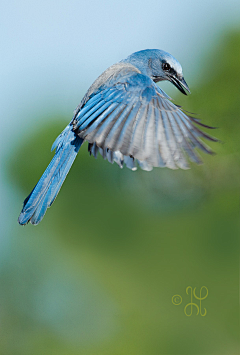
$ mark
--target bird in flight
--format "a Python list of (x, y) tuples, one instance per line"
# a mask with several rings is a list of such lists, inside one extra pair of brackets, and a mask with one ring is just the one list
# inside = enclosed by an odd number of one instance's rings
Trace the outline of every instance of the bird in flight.
[(89, 151), (96, 159), (98, 152), (111, 163), (115, 162), (121, 167), (125, 165), (132, 170), (136, 170), (138, 166), (144, 170), (150, 171), (154, 167), (167, 167), (173, 169), (181, 168), (186, 170), (189, 166), (187, 159), (198, 164), (202, 161), (194, 148), (198, 148), (208, 154), (213, 154), (212, 150), (200, 139), (204, 138), (214, 142), (218, 140), (201, 131), (198, 126), (212, 128), (202, 123), (197, 119), (190, 116), (178, 106), (173, 104), (170, 97), (155, 83), (165, 80), (169, 81), (177, 87), (180, 92), (186, 95), (186, 91), (190, 92), (187, 83), (184, 79), (181, 65), (172, 55), (164, 51), (156, 49), (148, 49), (133, 53), (125, 59), (111, 66), (100, 75), (91, 86), (74, 112), (72, 120), (54, 142), (52, 148), (55, 152), (53, 159), (32, 191), (24, 201), (22, 210), (18, 219), (19, 224), (24, 225), (30, 222), (35, 225), (41, 221), (48, 207), (52, 205), (73, 163), (82, 144), (87, 141)]

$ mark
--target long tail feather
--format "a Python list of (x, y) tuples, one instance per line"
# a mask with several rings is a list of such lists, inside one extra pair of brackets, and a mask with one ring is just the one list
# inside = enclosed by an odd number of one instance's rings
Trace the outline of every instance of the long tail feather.
[(18, 219), (19, 224), (24, 225), (29, 222), (36, 225), (41, 221), (47, 209), (54, 201), (70, 169), (83, 142), (84, 141), (72, 131), (72, 126), (68, 125), (54, 143), (52, 149), (56, 148), (55, 155), (45, 171), (39, 181), (30, 194), (24, 201), (23, 208)]

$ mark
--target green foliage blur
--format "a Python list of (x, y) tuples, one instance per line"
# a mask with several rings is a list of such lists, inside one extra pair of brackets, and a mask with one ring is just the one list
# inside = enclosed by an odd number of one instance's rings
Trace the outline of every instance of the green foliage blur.
[[(201, 154), (204, 164), (199, 166), (192, 164), (190, 171), (155, 169), (151, 172), (122, 170), (115, 164), (111, 165), (99, 156), (96, 160), (88, 155), (86, 143), (81, 149), (56, 201), (38, 226), (14, 227), (11, 253), (1, 274), (1, 302), (3, 321), (0, 332), (0, 353), (6, 355), (78, 354), (91, 355), (151, 355), (236, 354), (238, 346), (238, 273), (239, 237), (240, 115), (239, 85), (240, 81), (240, 32), (234, 31), (221, 39), (210, 55), (203, 57), (199, 75), (201, 79), (191, 87), (191, 96), (184, 97), (177, 94), (175, 102), (190, 112), (196, 112), (203, 123), (219, 128), (210, 132), (222, 142), (210, 144), (216, 155), (208, 156)], [(51, 144), (69, 121), (69, 117), (59, 119), (57, 114), (41, 126), (33, 128), (22, 138), (22, 142), (8, 158), (8, 176), (11, 184), (18, 187), (17, 202), (21, 211), (21, 200), (27, 196), (40, 177), (53, 155), (50, 151)], [(188, 286), (195, 287), (198, 295), (202, 286), (207, 286), (210, 295), (201, 303), (207, 310), (207, 316), (196, 315), (196, 306), (191, 317), (184, 314), (184, 306), (190, 302), (190, 296), (185, 293)], [(176, 294), (181, 295), (183, 300), (182, 304), (174, 305), (171, 298)]]

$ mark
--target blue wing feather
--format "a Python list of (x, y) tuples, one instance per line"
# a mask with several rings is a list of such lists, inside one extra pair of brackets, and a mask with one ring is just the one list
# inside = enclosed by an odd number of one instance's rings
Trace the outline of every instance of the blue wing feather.
[[(211, 154), (211, 150), (198, 138), (215, 139), (209, 136), (194, 125), (192, 120), (178, 107), (168, 100), (171, 98), (163, 92), (150, 78), (135, 71), (128, 73), (124, 76), (115, 77), (115, 82), (112, 80), (96, 90), (96, 100), (93, 93), (89, 100), (79, 113), (73, 124), (76, 131), (80, 137), (99, 147), (104, 148), (99, 152), (105, 157), (107, 157), (106, 151), (119, 151), (122, 157), (119, 161), (119, 154), (116, 159), (121, 166), (123, 161), (127, 161), (127, 166), (132, 167), (132, 161), (127, 159), (128, 156), (140, 161), (140, 166), (145, 167), (149, 170), (152, 166), (168, 167), (174, 169), (178, 167), (187, 169), (188, 165), (183, 152), (193, 161), (200, 163), (201, 161), (194, 149), (197, 148), (207, 153)], [(109, 161), (114, 162), (114, 153), (109, 155)], [(92, 103), (96, 103), (95, 107)]]

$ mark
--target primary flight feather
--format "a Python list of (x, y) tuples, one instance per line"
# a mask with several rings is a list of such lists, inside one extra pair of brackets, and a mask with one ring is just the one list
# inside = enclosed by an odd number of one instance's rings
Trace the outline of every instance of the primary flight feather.
[(55, 150), (55, 155), (37, 184), (25, 200), (18, 221), (22, 226), (30, 222), (36, 225), (41, 221), (47, 209), (54, 201), (72, 165), (83, 142), (88, 140), (88, 147), (90, 154), (97, 157), (98, 152), (111, 163), (115, 162), (121, 167), (125, 164), (129, 169), (136, 170), (138, 164), (143, 170), (150, 170), (154, 167), (167, 167), (173, 169), (179, 168), (188, 169), (187, 157), (192, 161), (198, 164), (202, 161), (194, 148), (198, 148), (208, 154), (213, 153), (209, 147), (201, 141), (201, 137), (215, 142), (217, 140), (202, 131), (195, 124), (210, 128), (182, 111), (180, 107), (173, 104), (168, 96), (155, 82), (166, 80), (172, 82), (182, 93), (186, 95), (185, 89), (190, 92), (187, 84), (184, 79), (180, 63), (170, 54), (161, 50), (154, 49), (136, 52), (118, 63), (113, 65), (100, 75), (89, 89), (78, 106), (70, 123), (58, 137), (51, 148)]

